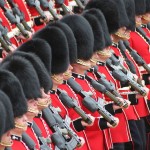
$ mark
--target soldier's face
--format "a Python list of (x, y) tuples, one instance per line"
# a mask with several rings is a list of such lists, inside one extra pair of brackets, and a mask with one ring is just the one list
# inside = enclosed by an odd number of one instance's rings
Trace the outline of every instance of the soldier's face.
[(130, 31), (129, 29), (128, 31), (126, 27), (122, 27), (120, 28), (119, 28), (117, 32), (116, 31), (116, 35), (121, 39), (124, 40), (128, 40), (130, 37)]
[(19, 117), (16, 117), (15, 120), (15, 129), (18, 130), (20, 131), (18, 132), (23, 132), (27, 130), (27, 122), (28, 120), (26, 115), (25, 114)]
[(109, 58), (111, 57), (111, 51), (110, 47), (107, 47), (102, 50), (103, 51), (97, 52), (97, 53), (100, 61), (104, 62)]
[(51, 101), (50, 96), (44, 92), (44, 90), (42, 87), (41, 92), (42, 98), (38, 98), (37, 105), (38, 105), (38, 109), (39, 111), (43, 110), (43, 109), (48, 107), (50, 105)]
[(32, 118), (33, 116), (33, 118), (39, 113), (37, 103), (38, 102), (33, 99), (27, 101), (28, 108), (28, 112), (26, 113), (27, 119), (28, 117)]
[(142, 16), (140, 15), (136, 16), (135, 15), (136, 26), (140, 26), (142, 23), (142, 18), (141, 20)]
[(64, 80), (68, 80), (70, 77), (71, 79), (72, 73), (73, 68), (70, 64), (66, 72), (63, 74)]
[(12, 143), (10, 131), (7, 131), (7, 132), (3, 134), (0, 142), (0, 148), (7, 147), (11, 147), (13, 143)]

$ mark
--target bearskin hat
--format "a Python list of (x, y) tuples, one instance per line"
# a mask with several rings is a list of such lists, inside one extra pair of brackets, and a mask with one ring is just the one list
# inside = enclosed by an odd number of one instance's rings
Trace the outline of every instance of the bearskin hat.
[(104, 49), (105, 45), (105, 43), (103, 29), (98, 19), (93, 15), (89, 13), (88, 14), (89, 10), (87, 10), (83, 12), (82, 15), (84, 16), (91, 26), (93, 31), (94, 39), (94, 52)]
[(51, 48), (49, 44), (44, 40), (43, 39), (35, 38), (37, 39), (32, 39), (24, 43), (16, 49), (19, 51), (30, 52), (31, 52), (37, 55), (41, 60), (44, 64), (50, 75), (51, 73)]
[(77, 58), (77, 45), (76, 40), (72, 31), (68, 25), (62, 22), (58, 21), (53, 23), (48, 24), (48, 26), (53, 26), (57, 27), (63, 31), (67, 39), (68, 43), (69, 50), (69, 54), (70, 64), (72, 64), (76, 62)]
[(146, 0), (146, 12), (150, 12), (150, 0)]
[(128, 24), (127, 29), (134, 31), (135, 29), (136, 24), (135, 21), (135, 5), (134, 0), (124, 0), (124, 2), (126, 10), (129, 20), (129, 26)]
[(88, 11), (88, 13), (95, 16), (95, 18), (96, 16), (101, 25), (103, 30), (105, 43), (105, 47), (107, 47), (111, 45), (112, 43), (112, 39), (111, 41), (110, 34), (109, 33), (107, 24), (105, 18), (103, 14), (100, 10), (95, 8), (91, 8), (91, 9), (85, 11)]
[(120, 29), (122, 27), (127, 27), (129, 25), (129, 21), (125, 7), (124, 1), (122, 0), (112, 0), (116, 3), (119, 15), (119, 25)]
[(144, 0), (134, 0), (135, 4), (135, 13), (138, 17), (138, 15), (142, 15), (145, 14), (146, 10), (146, 1)]
[(23, 58), (18, 56), (13, 56), (7, 61), (2, 62), (1, 67), (2, 68), (7, 70), (13, 73), (19, 80), (22, 86), (25, 96), (27, 99), (28, 100), (32, 99), (36, 99), (40, 97), (41, 97), (40, 87), (40, 83), (39, 82), (38, 77), (35, 70), (30, 62)]
[(87, 60), (88, 60), (92, 57), (94, 44), (94, 38), (92, 29), (90, 25), (87, 20), (83, 17), (78, 15), (67, 15), (60, 20), (65, 23), (70, 27), (73, 32), (76, 39), (77, 45), (77, 55), (78, 59)]
[(116, 32), (119, 28), (119, 16), (117, 6), (114, 1), (110, 0), (91, 0), (93, 1), (89, 1), (86, 6), (85, 9), (97, 8), (97, 9), (101, 10), (104, 15), (108, 26), (109, 32), (111, 34)]
[(14, 115), (14, 117), (19, 117), (26, 113), (27, 111), (27, 104), (25, 96), (21, 85), (19, 81), (11, 72), (4, 70), (0, 69), (0, 90), (2, 90), (9, 98), (12, 104)]
[(48, 27), (44, 28), (36, 33), (34, 34), (33, 38), (40, 38), (45, 40), (50, 44), (52, 51), (52, 66), (51, 73), (53, 74), (57, 74), (62, 73), (66, 71), (69, 65), (69, 50), (67, 40), (65, 35), (62, 30), (57, 27), (51, 26), (53, 27)]
[(2, 102), (0, 100), (0, 141), (2, 136), (5, 132), (6, 118), (6, 114), (7, 116), (6, 111), (6, 110)]
[(47, 93), (52, 87), (52, 81), (48, 73), (48, 72), (45, 67), (43, 63), (38, 56), (33, 53), (26, 53), (22, 51), (17, 51), (13, 53), (5, 58), (3, 62), (5, 61), (9, 61), (7, 60), (11, 59), (11, 57), (15, 56), (19, 56), (24, 58), (28, 60), (31, 63), (35, 70), (38, 76), (38, 77), (40, 84), (41, 87), (44, 88), (45, 92)]
[[(2, 113), (1, 115), (4, 115), (0, 117), (3, 117), (1, 118), (5, 120), (6, 119), (5, 125), (5, 129), (4, 132), (10, 131), (9, 130), (14, 128), (14, 115), (12, 106), (11, 102), (9, 98), (4, 92), (0, 90), (0, 102), (3, 103), (5, 111), (4, 114)], [(5, 117), (7, 118), (4, 118)], [(3, 121), (2, 122), (3, 124)]]

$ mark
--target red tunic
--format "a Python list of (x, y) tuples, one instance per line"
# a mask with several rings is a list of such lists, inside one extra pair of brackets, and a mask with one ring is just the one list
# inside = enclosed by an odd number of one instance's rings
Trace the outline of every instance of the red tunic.
[[(2, 25), (8, 29), (8, 32), (11, 32), (13, 28), (12, 27), (11, 23), (9, 21), (5, 16), (3, 11), (0, 7), (0, 17), (2, 20)], [(15, 36), (10, 39), (11, 43), (17, 46), (19, 45), (19, 44)]]
[[(114, 128), (115, 129), (110, 128), (111, 138), (112, 136), (112, 142), (115, 143), (119, 143), (126, 142), (130, 141), (130, 133), (127, 120), (126, 114), (125, 114), (123, 110), (123, 113), (114, 114), (116, 115), (114, 116), (119, 118), (119, 122), (118, 126)], [(115, 80), (110, 74), (110, 73), (106, 67), (104, 63), (97, 63), (99, 64), (98, 67), (98, 71), (101, 73), (105, 74), (106, 78), (106, 79), (112, 81), (116, 86), (116, 82)], [(110, 100), (107, 96), (107, 99), (104, 100), (110, 101)]]
[(29, 150), (28, 146), (21, 140), (13, 140), (13, 144), (11, 148), (13, 150)]
[[(134, 106), (136, 107), (135, 108), (140, 118), (141, 117), (145, 117), (149, 115), (149, 111), (146, 100), (144, 99), (146, 98), (141, 97), (143, 98), (139, 98), (138, 100), (138, 104)], [(131, 62), (132, 60), (132, 62), (134, 65), (136, 69), (136, 73), (139, 78), (142, 78), (138, 67), (134, 60), (128, 52), (129, 51), (125, 51), (126, 55)], [(113, 47), (113, 50), (115, 50), (115, 54), (117, 54), (117, 56), (123, 57), (121, 54), (119, 49), (115, 47)], [(128, 69), (128, 67), (124, 62), (124, 66)], [(125, 97), (123, 98), (127, 98), (129, 97)], [(129, 110), (125, 111), (128, 113), (127, 111)], [(130, 115), (130, 112), (129, 113)]]
[(149, 60), (150, 56), (150, 52), (149, 45), (145, 40), (144, 38), (139, 35), (139, 33), (135, 32), (132, 31), (130, 34), (130, 40), (129, 38), (130, 46), (134, 49), (138, 52), (138, 53), (146, 62), (148, 65), (150, 62), (150, 58)]
[[(36, 18), (40, 16), (38, 12), (35, 8), (30, 6), (27, 4), (26, 4), (29, 11), (31, 15), (31, 17), (34, 23), (34, 18)], [(34, 24), (33, 29), (34, 27), (35, 32), (39, 30), (40, 29), (44, 28), (46, 24), (44, 23), (40, 25), (38, 25), (38, 26)]]
[[(77, 102), (80, 108), (79, 100), (78, 102), (78, 98), (77, 96), (67, 83), (65, 81), (65, 83), (59, 86), (59, 88), (66, 91), (70, 97), (77, 101)], [(78, 135), (79, 136), (84, 138), (85, 142), (84, 146), (78, 149), (84, 150), (89, 149), (91, 149), (89, 143), (88, 145), (88, 141), (87, 136), (86, 136), (84, 131), (80, 132), (76, 132)], [(73, 109), (68, 109), (69, 115), (71, 117), (72, 121), (80, 117)], [(109, 148), (111, 148), (112, 145), (111, 140), (108, 139), (108, 134), (110, 134), (106, 131), (105, 135), (106, 137), (106, 142)], [(97, 127), (97, 124), (96, 125)], [(85, 129), (86, 131), (86, 128)]]
[[(104, 135), (104, 132), (100, 129), (99, 122), (100, 114), (98, 112), (92, 113), (85, 107), (82, 103), (83, 98), (78, 94), (77, 94), (80, 105), (83, 110), (88, 114), (90, 114), (95, 117), (96, 121), (93, 126), (89, 127), (86, 127), (85, 133), (86, 133), (88, 140), (90, 146), (92, 150), (99, 150), (108, 149), (112, 146), (110, 140), (111, 139), (108, 139), (106, 140), (105, 137), (106, 135), (106, 138), (111, 138), (107, 135), (110, 134), (106, 131)], [(94, 90), (88, 83), (85, 79), (86, 78), (82, 75), (79, 75), (75, 77), (75, 81), (79, 83), (84, 91), (89, 92), (90, 90), (93, 94), (93, 98), (97, 101), (97, 97), (96, 94)], [(108, 142), (105, 141), (107, 141), (108, 140)]]

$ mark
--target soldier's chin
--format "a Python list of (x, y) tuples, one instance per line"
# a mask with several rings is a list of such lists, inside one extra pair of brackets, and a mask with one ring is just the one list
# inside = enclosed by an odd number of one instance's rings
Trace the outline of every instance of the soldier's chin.
[(66, 80), (72, 77), (72, 73), (65, 73), (64, 76), (64, 80)]
[(24, 131), (28, 130), (27, 129), (27, 123), (25, 124), (21, 124), (15, 123), (15, 128), (18, 128)]
[(7, 142), (5, 141), (6, 142), (2, 141), (1, 140), (0, 145), (7, 147), (11, 147), (13, 145), (13, 141), (11, 140)]
[(48, 102), (42, 102), (44, 103), (38, 102), (37, 104), (38, 106), (44, 108), (42, 109), (46, 108), (50, 105), (50, 101), (46, 101)]
[(39, 111), (37, 109), (29, 108), (28, 107), (28, 112), (29, 112), (35, 115), (35, 116), (38, 115)]

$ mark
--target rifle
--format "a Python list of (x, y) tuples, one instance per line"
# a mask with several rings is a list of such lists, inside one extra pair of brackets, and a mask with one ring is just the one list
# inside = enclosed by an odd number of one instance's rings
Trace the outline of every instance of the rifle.
[(109, 98), (115, 102), (118, 106), (122, 107), (122, 105), (125, 109), (126, 107), (127, 109), (128, 105), (124, 99), (124, 102), (122, 102), (118, 99), (117, 99), (115, 95), (114, 95), (106, 89), (106, 87), (98, 82), (87, 75), (85, 76), (88, 81), (89, 81), (93, 88), (102, 93), (109, 97)]
[(4, 26), (2, 24), (2, 20), (0, 18), (0, 30), (4, 39), (7, 43), (9, 45), (11, 45), (12, 44), (7, 34), (8, 34), (8, 29)]
[[(46, 121), (49, 126), (53, 131), (53, 132), (57, 133), (58, 136), (59, 134), (60, 140), (58, 138), (58, 140), (56, 139), (52, 139), (52, 140), (56, 145), (59, 149), (63, 149), (61, 148), (64, 147), (64, 145), (62, 144), (58, 145), (60, 144), (58, 143), (63, 141), (65, 143), (65, 149), (68, 150), (73, 150), (78, 144), (77, 140), (78, 141), (79, 140), (74, 139), (74, 136), (73, 138), (71, 134), (71, 140), (70, 137), (66, 137), (66, 136), (68, 133), (68, 129), (66, 127), (62, 129), (61, 127), (62, 125), (63, 124), (59, 125), (60, 122), (57, 122), (56, 119), (57, 117), (55, 116), (54, 118), (55, 113), (53, 112), (57, 110), (54, 110), (54, 107), (53, 109), (51, 105), (50, 107), (43, 110), (43, 117)], [(57, 114), (57, 111), (56, 114), (57, 115), (59, 116), (59, 114)], [(61, 118), (62, 121), (62, 118), (61, 117), (58, 118), (60, 119)]]
[(83, 11), (85, 7), (80, 0), (75, 0), (75, 1), (79, 8), (81, 8)]
[(42, 7), (49, 10), (49, 11), (55, 20), (59, 20), (59, 16), (58, 18), (57, 14), (53, 9), (51, 5), (51, 3), (46, 0), (39, 0)]
[(150, 74), (150, 68), (142, 58), (135, 50), (131, 48), (128, 41), (124, 41), (124, 44), (131, 55), (134, 59), (137, 64), (143, 66), (148, 73)]
[(4, 12), (4, 14), (10, 22), (11, 24), (15, 24), (20, 31), (24, 37), (29, 38), (29, 36), (27, 32), (25, 31), (20, 22), (20, 18), (16, 16), (16, 19), (11, 10), (6, 7), (5, 8), (5, 4), (4, 0), (0, 0), (0, 6)]
[(94, 66), (94, 72), (96, 76), (98, 79), (98, 83), (99, 83), (105, 86), (107, 90), (116, 96), (121, 98), (123, 97), (119, 94), (120, 93), (116, 91), (115, 86), (111, 81), (108, 81), (104, 75), (98, 72), (98, 70), (97, 66)]
[(32, 127), (35, 133), (39, 140), (40, 144), (40, 149), (43, 150), (51, 150), (51, 148), (47, 145), (51, 142), (47, 140), (51, 140), (49, 139), (45, 139), (47, 138), (42, 137), (42, 133), (40, 129), (33, 120), (33, 126)]
[(114, 126), (116, 126), (116, 122), (114, 118), (109, 112), (105, 110), (105, 108), (99, 105), (98, 102), (97, 102), (91, 97), (90, 96), (88, 92), (83, 91), (82, 87), (72, 78), (71, 78), (67, 80), (68, 85), (78, 94), (83, 98), (83, 101), (82, 102), (85, 107), (92, 112), (95, 112), (96, 111), (102, 115), (108, 122)]
[(27, 4), (31, 7), (34, 7), (37, 11), (41, 17), (45, 22), (47, 22), (47, 18), (46, 15), (45, 15), (43, 10), (41, 9), (39, 0), (26, 0)]
[(36, 147), (36, 145), (32, 138), (25, 132), (22, 134), (22, 141), (27, 145), (30, 150), (36, 150), (35, 145)]
[(124, 45), (123, 41), (120, 40), (118, 43), (118, 46), (127, 64), (130, 70), (133, 74), (136, 74), (136, 69), (133, 63), (131, 63), (133, 62), (129, 60), (125, 52), (126, 51), (126, 47)]
[(56, 149), (63, 150), (67, 150), (65, 141), (60, 134), (57, 133), (59, 132), (56, 132), (52, 134), (51, 137), (52, 141), (57, 148), (54, 149), (58, 150)]
[(55, 0), (55, 3), (61, 6), (62, 9), (65, 15), (68, 14), (72, 13), (72, 11), (68, 9), (66, 5), (64, 4), (64, 0)]
[(0, 42), (3, 48), (9, 53), (11, 51), (8, 45), (4, 39), (3, 38), (1, 30), (0, 33)]
[[(76, 147), (80, 147), (81, 145), (81, 141), (77, 135), (68, 125), (61, 117), (59, 114), (53, 113), (55, 114), (53, 114), (56, 121), (62, 129), (66, 129), (68, 133), (68, 135), (72, 138), (70, 139), (74, 139), (72, 142), (72, 146), (73, 144), (75, 145), (73, 146), (72, 147), (73, 150), (75, 146)], [(71, 147), (71, 145), (69, 146)]]
[(56, 90), (58, 91), (57, 94), (58, 94), (61, 101), (67, 108), (73, 108), (82, 118), (86, 123), (91, 124), (92, 122), (92, 121), (88, 115), (78, 106), (74, 99), (70, 98), (66, 92), (59, 89)]
[(123, 83), (127, 83), (139, 93), (143, 96), (146, 96), (147, 93), (146, 92), (143, 88), (142, 86), (137, 83), (127, 75), (126, 75), (120, 70), (113, 70), (112, 73), (113, 77)]
[[(106, 61), (109, 68), (110, 68), (110, 64), (109, 66), (108, 63), (110, 60), (112, 64), (111, 67), (113, 65), (114, 68), (119, 69), (125, 73), (125, 74), (129, 76), (134, 80), (136, 79), (134, 77), (133, 74), (131, 73), (137, 74), (135, 73), (133, 72), (136, 72), (135, 68), (132, 62), (130, 65), (130, 70), (132, 70), (132, 73), (131, 72), (124, 67), (120, 61), (116, 58), (115, 54), (112, 54), (111, 58), (110, 58)], [(137, 83), (141, 85), (142, 86), (143, 86), (142, 82), (140, 78), (138, 78), (137, 81)]]
[(32, 32), (31, 28), (30, 27), (25, 20), (25, 16), (24, 15), (18, 7), (17, 4), (14, 3), (13, 0), (7, 0), (10, 5), (12, 9), (12, 11), (14, 15), (19, 17), (20, 19), (20, 21), (23, 25), (25, 29), (31, 32)]

